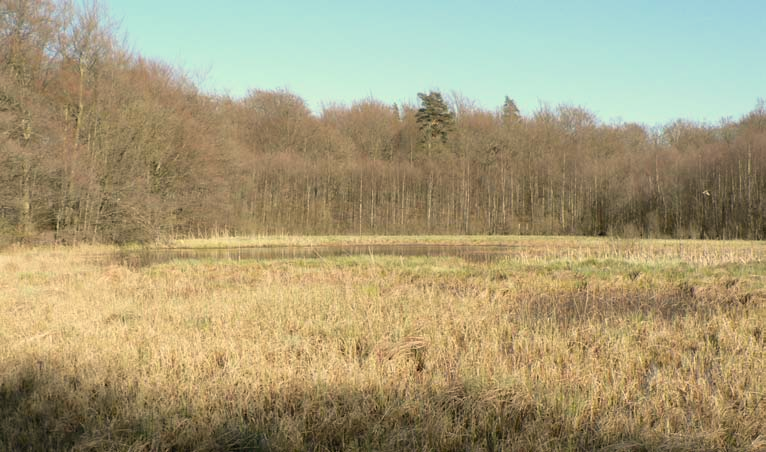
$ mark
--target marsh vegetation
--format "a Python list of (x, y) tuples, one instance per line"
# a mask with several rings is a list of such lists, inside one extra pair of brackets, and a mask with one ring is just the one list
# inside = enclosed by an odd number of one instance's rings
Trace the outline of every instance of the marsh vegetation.
[[(41, 248), (11, 247), (0, 259), (0, 449), (155, 450), (427, 450), (762, 450), (766, 445), (766, 332), (766, 245), (746, 242), (639, 241), (559, 238), (472, 238), (517, 247), (504, 258), (480, 262), (454, 257), (363, 255), (269, 260), (177, 260), (141, 267), (105, 264), (87, 257), (119, 250), (103, 246)], [(223, 239), (219, 242), (320, 245), (339, 240), (325, 238)], [(385, 243), (391, 239), (369, 238), (370, 243)]]

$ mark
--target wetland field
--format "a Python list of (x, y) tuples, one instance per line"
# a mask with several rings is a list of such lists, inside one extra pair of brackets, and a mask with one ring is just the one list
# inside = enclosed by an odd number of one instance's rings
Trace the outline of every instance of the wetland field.
[(507, 450), (699, 450), (766, 451), (766, 243), (739, 241), (624, 240), (607, 238), (537, 237), (253, 237), (176, 241), (149, 249), (85, 245), (65, 247), (11, 247), (0, 250), (0, 450)]

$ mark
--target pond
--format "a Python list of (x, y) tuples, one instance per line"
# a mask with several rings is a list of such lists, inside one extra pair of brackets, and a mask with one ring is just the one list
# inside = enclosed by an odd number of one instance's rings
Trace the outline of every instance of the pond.
[(373, 259), (377, 256), (397, 256), (456, 257), (475, 262), (489, 262), (507, 256), (514, 247), (506, 245), (464, 245), (390, 244), (378, 245), (338, 245), (241, 247), (223, 248), (190, 248), (148, 249), (120, 252), (112, 256), (111, 262), (134, 267), (142, 267), (177, 260), (220, 260), (227, 261), (293, 259), (321, 259), (339, 256), (369, 256)]

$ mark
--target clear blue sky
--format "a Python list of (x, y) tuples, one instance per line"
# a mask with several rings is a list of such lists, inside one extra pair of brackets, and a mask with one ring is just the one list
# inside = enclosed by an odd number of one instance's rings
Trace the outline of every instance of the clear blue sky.
[(490, 111), (500, 107), (506, 94), (515, 99), (524, 115), (532, 114), (543, 102), (553, 106), (564, 103), (584, 107), (606, 122), (621, 121), (657, 125), (679, 118), (716, 123), (722, 116), (737, 119), (755, 107), (758, 97), (766, 97), (766, 0), (744, 0), (454, 1), (410, 1), (226, 0), (205, 3), (176, 0), (103, 0), (111, 16), (119, 22), (131, 48), (143, 55), (183, 67), (192, 74), (205, 74), (202, 89), (241, 97), (250, 89), (287, 88), (304, 98), (315, 112), (328, 102), (346, 103), (371, 96), (386, 102), (415, 102), (417, 93), (435, 88), (446, 94), (456, 91)]

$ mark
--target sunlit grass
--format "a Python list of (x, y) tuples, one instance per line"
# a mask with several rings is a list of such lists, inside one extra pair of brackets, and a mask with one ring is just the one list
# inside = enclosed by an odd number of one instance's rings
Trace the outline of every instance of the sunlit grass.
[[(289, 450), (556, 450), (589, 449), (755, 450), (766, 445), (766, 298), (764, 245), (744, 242), (625, 241), (610, 239), (487, 237), (468, 240), (461, 238), (311, 238), (258, 238), (265, 244), (374, 243), (502, 243), (525, 245), (497, 262), (478, 264), (455, 258), (373, 256), (271, 261), (182, 261), (140, 268), (98, 264), (87, 256), (115, 251), (108, 247), (11, 249), (0, 258), (0, 449), (207, 450), (234, 449)], [(213, 242), (194, 241), (183, 246), (209, 246)]]

